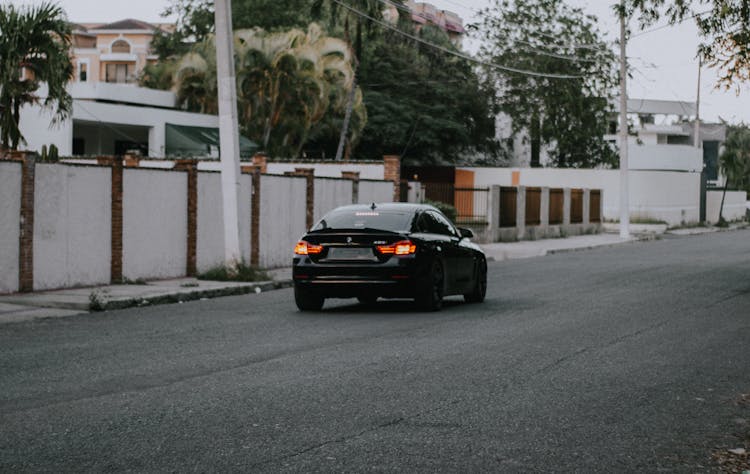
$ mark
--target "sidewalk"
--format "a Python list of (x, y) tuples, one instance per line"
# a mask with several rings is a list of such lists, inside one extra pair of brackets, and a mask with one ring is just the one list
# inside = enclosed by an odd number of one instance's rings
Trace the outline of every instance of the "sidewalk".
[[(22, 293), (0, 296), (0, 323), (31, 320), (41, 318), (62, 317), (94, 311), (179, 302), (225, 296), (262, 292), (292, 286), (291, 268), (283, 268), (269, 271), (272, 281), (247, 283), (208, 281), (189, 278), (150, 281), (145, 284), (125, 284)], [(641, 236), (623, 240), (616, 234), (605, 233), (556, 239), (487, 244), (482, 246), (489, 260), (499, 261), (543, 256), (547, 254), (615, 245), (644, 239)]]

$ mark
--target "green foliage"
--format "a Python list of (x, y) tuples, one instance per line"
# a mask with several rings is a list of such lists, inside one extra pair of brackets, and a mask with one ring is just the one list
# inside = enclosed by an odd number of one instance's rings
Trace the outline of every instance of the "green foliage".
[(726, 141), (724, 145), (724, 150), (719, 159), (719, 165), (723, 174), (726, 176), (728, 185), (735, 189), (744, 190), (750, 193), (750, 127), (744, 124), (728, 126)]
[[(365, 158), (378, 158), (385, 154), (399, 154), (405, 163), (424, 164), (459, 161), (463, 156), (483, 153), (494, 155), (498, 149), (494, 137), (494, 112), (489, 101), (495, 91), (481, 84), (471, 64), (464, 60), (424, 45), (419, 45), (393, 32), (385, 32), (368, 43), (364, 50), (365, 59), (359, 71), (360, 82), (368, 112), (368, 123), (364, 131), (358, 154)], [(424, 27), (419, 34), (426, 40), (449, 49), (455, 49), (444, 32), (430, 27)]]
[(750, 3), (746, 0), (626, 0), (626, 8), (617, 10), (629, 16), (637, 15), (640, 21), (641, 29), (651, 25), (662, 17), (666, 17), (672, 25), (693, 18), (703, 39), (698, 52), (707, 66), (718, 69), (719, 73), (718, 85), (728, 89), (735, 87), (739, 94), (741, 84), (750, 80)]
[[(73, 75), (73, 66), (69, 55), (71, 29), (66, 20), (64, 11), (58, 6), (48, 3), (27, 7), (17, 7), (12, 4), (2, 3), (0, 7), (0, 141), (3, 147), (15, 148), (24, 141), (19, 128), (20, 110), (24, 105), (38, 105), (54, 111), (53, 124), (66, 118), (72, 109), (72, 99), (66, 89), (66, 85)], [(48, 91), (45, 98), (38, 93), (42, 83), (46, 84)]]
[(232, 270), (223, 265), (214, 267), (196, 276), (200, 280), (225, 281), (251, 282), (271, 280), (271, 277), (263, 270), (257, 267), (251, 266), (244, 263), (239, 263), (236, 269)]
[(59, 150), (55, 144), (51, 144), (48, 149), (47, 145), (43, 145), (40, 152), (39, 159), (42, 162), (55, 163), (59, 161)]
[[(563, 0), (502, 0), (482, 12), (482, 22), (472, 27), (484, 41), (479, 56), (489, 65), (485, 69), (487, 79), (498, 88), (497, 105), (512, 121), (513, 133), (528, 130), (533, 150), (538, 150), (541, 145), (551, 146), (551, 158), (557, 167), (591, 167), (616, 164), (616, 155), (602, 137), (608, 132), (609, 103), (617, 83), (613, 55), (608, 44), (603, 41), (592, 17), (585, 16), (581, 9), (568, 6)], [(515, 72), (500, 68), (509, 66), (517, 70), (531, 71), (540, 75)]]

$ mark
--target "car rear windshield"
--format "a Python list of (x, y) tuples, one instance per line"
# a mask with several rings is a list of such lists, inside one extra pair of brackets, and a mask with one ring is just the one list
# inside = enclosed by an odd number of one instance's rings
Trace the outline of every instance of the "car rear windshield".
[(374, 229), (395, 232), (400, 232), (409, 231), (411, 227), (412, 213), (408, 212), (367, 210), (335, 210), (326, 215), (313, 227), (313, 231), (344, 229)]

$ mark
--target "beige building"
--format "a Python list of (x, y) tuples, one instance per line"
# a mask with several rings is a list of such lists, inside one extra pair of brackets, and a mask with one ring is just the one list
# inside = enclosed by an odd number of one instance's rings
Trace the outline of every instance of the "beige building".
[[(463, 20), (456, 13), (446, 10), (439, 9), (433, 4), (409, 0), (404, 3), (404, 8), (408, 8), (411, 15), (411, 20), (418, 32), (425, 25), (432, 25), (441, 29), (446, 32), (454, 44), (459, 45), (465, 32), (463, 25)], [(384, 12), (384, 18), (391, 23), (395, 23), (398, 19), (398, 7), (393, 4), (389, 4)]]
[(138, 75), (147, 64), (155, 62), (159, 58), (150, 52), (150, 43), (157, 30), (168, 31), (174, 26), (167, 24), (152, 24), (132, 19), (127, 19), (107, 24), (76, 24), (73, 28), (73, 52), (75, 72), (74, 82), (92, 83), (101, 82), (128, 84), (137, 82)]

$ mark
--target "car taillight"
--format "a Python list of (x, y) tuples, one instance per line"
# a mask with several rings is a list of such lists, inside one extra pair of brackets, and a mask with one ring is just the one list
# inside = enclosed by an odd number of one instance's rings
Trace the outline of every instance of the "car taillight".
[(294, 253), (297, 255), (309, 255), (320, 254), (323, 249), (323, 245), (317, 245), (309, 243), (305, 241), (301, 241), (297, 243), (294, 249)]
[(395, 255), (399, 256), (408, 255), (416, 253), (416, 245), (412, 242), (408, 240), (403, 240), (405, 241), (400, 241), (393, 244), (385, 245), (380, 245), (376, 247), (379, 252), (384, 255)]

